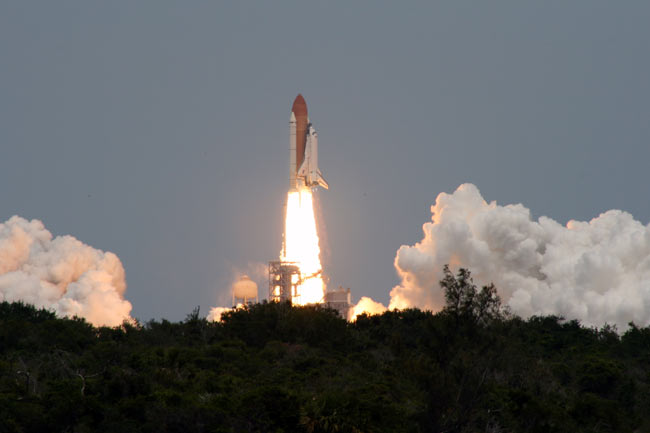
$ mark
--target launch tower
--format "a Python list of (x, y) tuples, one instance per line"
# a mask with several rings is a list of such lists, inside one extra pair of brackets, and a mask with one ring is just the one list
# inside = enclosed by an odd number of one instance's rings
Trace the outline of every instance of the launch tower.
[(298, 289), (300, 282), (301, 274), (298, 265), (292, 262), (272, 261), (269, 264), (269, 301), (281, 302), (288, 301), (293, 302), (294, 297), (300, 296)]

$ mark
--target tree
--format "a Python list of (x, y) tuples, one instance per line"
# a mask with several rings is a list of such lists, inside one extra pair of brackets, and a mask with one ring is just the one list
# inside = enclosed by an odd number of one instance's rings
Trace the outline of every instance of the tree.
[(444, 274), (444, 278), (440, 281), (440, 286), (445, 292), (446, 305), (444, 311), (459, 319), (469, 320), (470, 322), (484, 324), (501, 316), (501, 300), (497, 294), (496, 287), (491, 283), (477, 292), (477, 288), (472, 279), (470, 271), (461, 267), (455, 277), (449, 268), (449, 265), (445, 265), (443, 270)]

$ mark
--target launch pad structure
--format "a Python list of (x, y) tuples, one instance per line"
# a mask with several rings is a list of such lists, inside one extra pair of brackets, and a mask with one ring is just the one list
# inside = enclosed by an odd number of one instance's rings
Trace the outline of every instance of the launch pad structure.
[[(299, 266), (296, 262), (273, 261), (269, 261), (269, 301), (274, 302), (283, 302), (288, 301), (293, 303), (294, 299), (300, 297), (300, 285), (303, 281)], [(341, 318), (348, 319), (351, 304), (351, 292), (349, 288), (345, 289), (340, 287), (335, 290), (326, 291), (322, 303), (328, 307), (337, 311)]]
[(292, 302), (295, 297), (299, 296), (298, 288), (301, 281), (301, 274), (298, 264), (294, 262), (276, 261), (271, 261), (269, 264), (269, 301), (281, 302), (288, 301)]
[(340, 286), (335, 290), (328, 290), (325, 294), (324, 304), (338, 312), (339, 316), (347, 320), (349, 316), (349, 312), (351, 307), (351, 292), (350, 288), (344, 288)]

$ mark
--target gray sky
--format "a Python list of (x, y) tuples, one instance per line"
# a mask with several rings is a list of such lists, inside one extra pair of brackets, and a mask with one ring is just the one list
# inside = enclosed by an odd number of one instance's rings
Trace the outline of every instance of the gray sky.
[(293, 97), (302, 92), (319, 135), (319, 163), (331, 190), (319, 194), (325, 241), (324, 267), (333, 285), (351, 286), (355, 300), (364, 294), (387, 304), (390, 288), (398, 282), (392, 262), (399, 246), (421, 240), (421, 225), (430, 218), (429, 208), (439, 192), (451, 192), (462, 182), (476, 183), (485, 199), (526, 205), (536, 218), (544, 214), (563, 223), (570, 219), (588, 220), (611, 208), (625, 209), (646, 225), (650, 219), (649, 181), (650, 141), (650, 3), (641, 1), (453, 2), (175, 2), (158, 0), (149, 2), (9, 1), (0, 3), (0, 221), (16, 214), (41, 220), (54, 235), (70, 234), (93, 247), (115, 252), (125, 265), (134, 317), (181, 319), (198, 304), (203, 310), (227, 301), (227, 288), (235, 273), (279, 257), (283, 209), (288, 180), (288, 117)]

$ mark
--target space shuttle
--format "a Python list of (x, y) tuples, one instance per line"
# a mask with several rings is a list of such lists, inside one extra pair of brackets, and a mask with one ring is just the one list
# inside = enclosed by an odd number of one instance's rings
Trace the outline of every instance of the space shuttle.
[(298, 94), (293, 103), (290, 119), (290, 190), (297, 190), (304, 187), (313, 188), (318, 186), (328, 189), (328, 184), (322, 175), (318, 166), (318, 138), (317, 133), (309, 120), (306, 103), (301, 94)]

